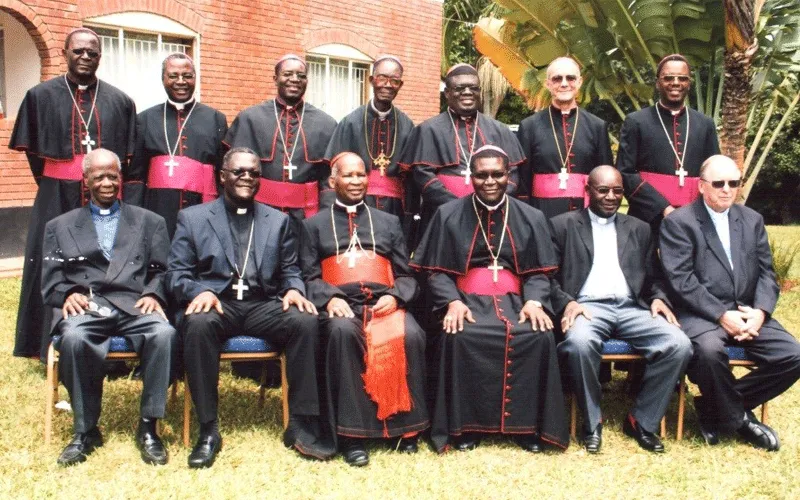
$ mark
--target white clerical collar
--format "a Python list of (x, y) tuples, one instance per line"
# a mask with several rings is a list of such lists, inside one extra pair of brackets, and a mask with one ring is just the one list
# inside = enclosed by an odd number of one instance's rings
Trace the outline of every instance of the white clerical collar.
[(78, 88), (81, 91), (86, 91), (88, 89), (88, 85), (80, 85), (79, 83)]
[(603, 225), (614, 223), (616, 217), (616, 213), (612, 214), (610, 217), (606, 218), (601, 217), (595, 213), (590, 209), (588, 211), (591, 222), (596, 224)]
[(488, 210), (490, 211), (494, 211), (498, 209), (498, 208), (506, 202), (506, 195), (504, 194), (500, 201), (496, 205), (492, 206), (489, 205), (484, 202), (480, 199), (480, 197), (475, 194), (474, 197), (478, 202)]
[(358, 209), (358, 207), (364, 204), (363, 200), (353, 205), (348, 205), (342, 202), (337, 198), (335, 201), (336, 205), (343, 208), (348, 212), (346, 213), (356, 213)]
[(685, 104), (681, 106), (678, 110), (674, 110), (666, 106), (659, 100), (658, 103), (662, 108), (669, 112), (672, 116), (676, 116), (680, 114), (684, 111), (685, 107)]
[(451, 108), (448, 107), (448, 112), (464, 121), (471, 120), (477, 117), (477, 110), (473, 116), (463, 116), (459, 115), (456, 111)]
[(374, 104), (374, 98), (372, 98), (369, 102), (371, 108), (378, 116), (380, 120), (385, 120), (391, 112), (393, 107), (391, 104), (388, 110), (384, 112), (377, 109)]
[(187, 101), (183, 102), (176, 102), (168, 98), (167, 101), (174, 107), (179, 111), (182, 111), (185, 107), (194, 102), (195, 98), (194, 93)]
[(248, 213), (248, 209), (246, 208), (237, 208), (236, 210), (236, 214), (239, 215), (244, 215)]
[(704, 199), (703, 203), (709, 214), (712, 219), (720, 220), (727, 219), (729, 213), (730, 207), (722, 212), (717, 212), (707, 204)]
[(562, 115), (568, 116), (572, 114), (577, 108), (577, 103), (573, 102), (570, 108), (564, 111), (561, 107), (551, 103), (551, 107), (552, 107), (554, 111), (559, 112), (559, 110)]

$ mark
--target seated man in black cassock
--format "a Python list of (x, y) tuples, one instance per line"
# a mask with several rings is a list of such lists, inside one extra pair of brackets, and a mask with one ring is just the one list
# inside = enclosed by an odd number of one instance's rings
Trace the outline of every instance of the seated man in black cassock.
[(156, 419), (164, 417), (175, 333), (161, 309), (165, 302), (164, 275), (169, 247), (169, 240), (163, 218), (149, 211), (117, 201), (121, 180), (120, 158), (110, 150), (96, 149), (83, 158), (84, 181), (92, 197), (88, 206), (75, 209), (47, 223), (43, 246), (44, 254), (42, 288), (44, 303), (55, 309), (51, 333), (58, 336), (54, 344), (60, 355), (61, 379), (69, 392), (74, 414), (74, 437), (58, 458), (59, 465), (66, 466), (84, 462), (87, 456), (104, 443), (97, 425), (100, 416), (105, 358), (109, 350), (111, 336), (125, 336), (141, 358), (143, 386), (139, 424), (135, 439), (143, 461), (149, 464), (166, 464), (167, 452), (156, 431)]
[(316, 366), (319, 339), (317, 313), (314, 305), (303, 297), (305, 290), (297, 260), (297, 239), (287, 215), (253, 200), (259, 187), (260, 170), (258, 157), (248, 148), (233, 148), (225, 155), (220, 176), (224, 196), (213, 202), (188, 208), (180, 212), (169, 259), (168, 282), (178, 304), (185, 309), (178, 321), (183, 337), (185, 370), (200, 425), (198, 440), (188, 459), (191, 468), (211, 467), (222, 445), (217, 420), (220, 345), (234, 335), (246, 335), (264, 338), (273, 346), (284, 350), (287, 360), (290, 418), (289, 426), (284, 435), (284, 443), (302, 454), (318, 458), (326, 458), (334, 454), (315, 437), (319, 413)]
[(543, 441), (565, 449), (569, 443), (569, 433), (550, 315), (550, 274), (558, 268), (557, 256), (552, 248), (548, 222), (540, 211), (506, 195), (509, 172), (508, 158), (503, 150), (493, 146), (484, 146), (475, 152), (471, 165), (474, 194), (445, 204), (436, 212), (415, 253), (410, 265), (428, 272), (433, 314), (441, 322), (438, 375), (431, 437), (438, 451), (444, 451), (449, 441), (458, 450), (468, 450), (478, 445), (478, 433), (496, 433), (515, 436), (519, 444), (528, 451), (540, 452)]
[(310, 300), (323, 312), (320, 328), (324, 341), (327, 398), (330, 422), (346, 462), (356, 467), (368, 464), (368, 455), (364, 445), (365, 438), (397, 438), (392, 446), (398, 451), (412, 453), (417, 452), (417, 435), (430, 425), (424, 396), (425, 333), (404, 308), (418, 293), (418, 285), (408, 264), (408, 256), (400, 222), (397, 216), (369, 208), (364, 201), (368, 187), (368, 179), (363, 160), (356, 153), (344, 152), (333, 158), (330, 184), (336, 194), (335, 204), (329, 209), (305, 221), (301, 255), (301, 261)]

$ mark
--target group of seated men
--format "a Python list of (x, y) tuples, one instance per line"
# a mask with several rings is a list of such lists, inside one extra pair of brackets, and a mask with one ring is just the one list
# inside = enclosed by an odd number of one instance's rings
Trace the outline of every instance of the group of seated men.
[[(732, 160), (720, 155), (712, 121), (684, 105), (691, 81), (689, 63), (680, 55), (665, 56), (656, 69), (657, 104), (627, 116), (614, 169), (606, 122), (577, 106), (581, 70), (572, 58), (556, 58), (546, 70), (552, 105), (521, 122), (518, 139), (505, 126), (479, 112), (479, 78), (473, 66), (457, 64), (445, 76), (446, 111), (416, 126), (392, 103), (403, 85), (403, 65), (393, 55), (376, 58), (369, 79), (375, 96), (338, 123), (303, 99), (308, 79), (305, 60), (290, 53), (275, 64), (276, 98), (243, 110), (228, 129), (225, 115), (195, 100), (195, 65), (185, 53), (168, 55), (161, 70), (167, 101), (137, 115), (129, 97), (95, 76), (102, 52), (97, 34), (83, 27), (67, 35), (64, 50), (68, 73), (31, 88), (17, 118), (10, 146), (25, 152), (39, 187), (28, 237), (15, 354), (31, 355), (54, 339), (74, 413), (74, 436), (57, 461), (64, 466), (80, 462), (103, 442), (98, 428), (104, 361), (112, 334), (125, 336), (142, 359), (143, 396), (136, 442), (145, 463), (166, 464), (167, 451), (156, 431), (177, 354), (181, 354), (201, 431), (189, 458), (190, 467), (211, 467), (222, 446), (217, 411), (220, 348), (234, 335), (260, 336), (286, 355), (290, 416), (283, 443), (306, 456), (324, 459), (340, 452), (351, 466), (369, 463), (365, 439), (390, 439), (396, 451), (415, 453), (421, 433), (429, 433), (436, 451), (474, 449), (484, 434), (506, 434), (531, 453), (570, 442), (561, 375), (576, 395), (583, 417), (583, 444), (591, 454), (601, 451), (603, 425), (599, 368), (605, 340), (625, 339), (646, 361), (640, 389), (621, 429), (647, 451), (665, 450), (656, 432), (675, 386), (686, 372), (703, 394), (694, 399), (703, 439), (714, 445), (722, 434), (734, 434), (759, 448), (778, 450), (777, 433), (756, 419), (751, 410), (788, 389), (800, 376), (800, 344), (772, 318), (779, 292), (762, 217), (735, 202), (742, 175)], [(727, 345), (743, 346), (760, 368), (737, 380), (728, 369)], [(623, 194), (629, 200), (631, 216), (618, 213)], [(37, 321), (45, 323), (40, 346)]]

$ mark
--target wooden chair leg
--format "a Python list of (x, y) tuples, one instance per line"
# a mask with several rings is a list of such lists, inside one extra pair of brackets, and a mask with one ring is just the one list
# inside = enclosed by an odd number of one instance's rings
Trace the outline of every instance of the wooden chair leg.
[(262, 369), (260, 378), (259, 397), (259, 409), (263, 409), (265, 402), (266, 385), (267, 377), (267, 368), (269, 361), (264, 361), (262, 364)]
[(686, 384), (685, 377), (682, 377), (680, 381), (678, 405), (677, 430), (677, 433), (676, 437), (677, 441), (681, 441), (683, 437), (684, 423), (685, 408)]
[(664, 416), (661, 421), (660, 430), (661, 437), (662, 439), (666, 439), (666, 416)]
[(171, 385), (170, 405), (175, 405), (177, 400), (178, 379), (176, 378)]
[(762, 405), (761, 410), (761, 422), (766, 425), (768, 425), (769, 414), (768, 413), (768, 402), (764, 402)]
[(45, 445), (50, 445), (51, 441), (53, 413), (58, 390), (57, 367), (55, 360), (55, 351), (52, 342), (48, 348), (46, 377), (45, 388), (45, 410), (44, 433), (44, 441)]
[(190, 443), (191, 409), (191, 395), (188, 383), (188, 379), (187, 375), (184, 375), (184, 397), (183, 420), (183, 442), (185, 447), (188, 447)]
[(570, 394), (570, 435), (573, 440), (577, 441), (576, 437), (577, 425), (577, 398), (575, 394)]
[(288, 428), (289, 420), (289, 402), (288, 397), (289, 391), (289, 387), (286, 368), (286, 359), (285, 354), (282, 354), (280, 358), (281, 374), (282, 405), (283, 411), (283, 423), (284, 429)]

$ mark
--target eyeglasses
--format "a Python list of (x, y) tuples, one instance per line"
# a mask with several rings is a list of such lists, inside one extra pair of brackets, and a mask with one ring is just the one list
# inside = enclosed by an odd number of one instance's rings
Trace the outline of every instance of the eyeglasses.
[(690, 77), (687, 75), (661, 75), (660, 80), (664, 83), (671, 83), (677, 80), (680, 83), (684, 84), (690, 82)]
[(246, 174), (249, 174), (251, 178), (259, 178), (261, 175), (261, 171), (253, 169), (240, 168), (230, 169), (224, 168), (221, 170), (228, 172), (234, 176), (238, 178), (238, 177), (242, 177)]
[(709, 184), (716, 189), (720, 189), (724, 188), (726, 184), (732, 189), (740, 187), (741, 183), (741, 179), (729, 180), (723, 180), (709, 181), (704, 179), (700, 179), (700, 180)]
[(92, 58), (92, 59), (97, 58), (100, 54), (99, 52), (86, 48), (78, 48), (70, 50), (75, 56), (81, 57), (85, 54)]
[(578, 78), (578, 75), (569, 74), (571, 75), (554, 75), (549, 78), (552, 84), (561, 84), (564, 79), (571, 84), (576, 82)]
[(450, 89), (453, 93), (460, 94), (465, 93), (463, 92), (469, 91), (472, 93), (480, 93), (480, 86), (474, 85), (462, 85), (456, 86)]
[(385, 85), (389, 83), (391, 87), (395, 89), (399, 89), (404, 83), (402, 79), (390, 77), (386, 75), (374, 75), (373, 80), (375, 84), (380, 86)]
[(176, 81), (180, 79), (182, 77), (183, 80), (191, 80), (195, 79), (195, 74), (193, 73), (188, 73), (178, 74), (175, 73), (171, 74), (167, 74), (167, 79), (170, 81)]
[(298, 79), (299, 80), (307, 80), (307, 74), (303, 72), (299, 72), (285, 71), (287, 72), (282, 72), (281, 71), (280, 76), (287, 79), (294, 77)]
[(613, 188), (605, 186), (596, 187), (591, 185), (589, 186), (599, 194), (604, 196), (611, 192), (616, 196), (622, 196), (624, 193), (624, 189), (621, 187), (615, 187)]
[(485, 172), (475, 173), (471, 174), (472, 177), (477, 179), (481, 181), (487, 181), (490, 177), (495, 180), (500, 180), (508, 175), (508, 171), (495, 171), (493, 172)]

